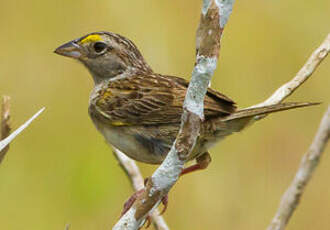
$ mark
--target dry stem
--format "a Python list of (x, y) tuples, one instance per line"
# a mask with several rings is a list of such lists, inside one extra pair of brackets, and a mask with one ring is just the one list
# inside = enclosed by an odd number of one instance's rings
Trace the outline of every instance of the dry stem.
[(304, 65), (292, 80), (286, 83), (279, 88), (267, 99), (263, 102), (259, 104), (251, 106), (250, 108), (277, 104), (283, 101), (289, 96), (300, 86), (310, 77), (322, 61), (326, 58), (330, 51), (330, 34), (328, 34), (326, 38), (322, 43), (312, 54)]
[(282, 198), (278, 209), (270, 225), (266, 230), (283, 230), (286, 226), (292, 215), (299, 203), (301, 197), (306, 186), (312, 175), (319, 163), (322, 154), (324, 150), (329, 139), (330, 133), (330, 106), (329, 106), (321, 121), (319, 128), (309, 149), (303, 157), (296, 175), (291, 184), (288, 188), (284, 194)]

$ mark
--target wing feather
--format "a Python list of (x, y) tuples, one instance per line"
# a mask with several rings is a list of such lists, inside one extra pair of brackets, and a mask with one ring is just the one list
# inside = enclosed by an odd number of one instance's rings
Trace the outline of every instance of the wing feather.
[[(151, 125), (160, 124), (179, 123), (181, 120), (182, 108), (184, 99), (188, 84), (188, 82), (183, 79), (175, 77), (152, 74), (147, 76), (143, 75), (136, 75), (114, 81), (109, 81), (108, 85), (103, 89), (98, 91), (98, 95), (95, 101), (94, 108), (113, 125)], [(233, 101), (220, 93), (213, 90), (209, 89), (205, 98), (204, 106), (206, 119), (219, 116), (225, 116), (235, 111), (235, 106)]]

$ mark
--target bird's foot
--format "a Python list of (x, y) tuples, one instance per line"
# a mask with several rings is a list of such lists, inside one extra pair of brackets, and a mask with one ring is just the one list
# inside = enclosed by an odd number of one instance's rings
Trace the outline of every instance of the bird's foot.
[[(135, 192), (124, 204), (123, 209), (121, 213), (121, 217), (131, 208), (136, 200), (142, 195), (145, 190), (145, 188), (144, 188)], [(162, 203), (164, 207), (163, 208), (159, 215), (163, 215), (165, 212), (168, 206), (168, 195), (166, 194), (161, 200)], [(146, 227), (147, 229), (150, 225), (151, 223), (151, 219), (149, 214), (146, 219)]]
[[(186, 168), (182, 170), (180, 176), (199, 170), (207, 168), (207, 167), (211, 161), (211, 158), (208, 152), (207, 152), (196, 158), (197, 163), (196, 164)], [(124, 205), (123, 209), (121, 213), (121, 217), (129, 210), (137, 199), (142, 195), (145, 190), (145, 188), (144, 188), (135, 192), (124, 204)], [(168, 206), (168, 195), (166, 194), (162, 199), (161, 201), (163, 205), (163, 209), (160, 213), (160, 215), (164, 214)], [(148, 215), (146, 222), (148, 223), (147, 226), (151, 225), (150, 224), (150, 218)], [(144, 182), (145, 186), (147, 184), (148, 178), (146, 178)]]
[(195, 164), (183, 169), (180, 175), (180, 176), (185, 175), (189, 173), (194, 172), (198, 170), (206, 169), (210, 163), (211, 162), (211, 158), (209, 153), (207, 152), (203, 154), (196, 158), (196, 164)]
[(138, 197), (142, 195), (145, 189), (144, 188), (139, 190), (135, 192), (134, 193), (134, 194), (129, 197), (124, 204), (123, 209), (120, 216), (121, 217), (129, 210), (137, 199)]

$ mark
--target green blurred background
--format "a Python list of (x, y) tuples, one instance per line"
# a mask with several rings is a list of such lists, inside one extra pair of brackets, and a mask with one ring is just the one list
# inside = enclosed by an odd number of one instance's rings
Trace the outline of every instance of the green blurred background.
[[(63, 229), (66, 223), (72, 223), (72, 230), (93, 230), (110, 229), (118, 218), (124, 202), (132, 193), (129, 182), (119, 167), (104, 139), (95, 129), (87, 114), (88, 98), (93, 82), (88, 72), (80, 64), (52, 53), (55, 48), (65, 42), (94, 31), (107, 30), (122, 34), (135, 42), (155, 71), (189, 78), (194, 62), (195, 31), (199, 21), (201, 1), (131, 0), (102, 0), (96, 1), (61, 0), (55, 1), (27, 0), (2, 1), (0, 11), (0, 95), (4, 94), (12, 96), (12, 124), (15, 129), (44, 105), (46, 110), (13, 144), (0, 169), (0, 230), (56, 230)], [(170, 204), (165, 216), (170, 227), (177, 230), (226, 229), (265, 229), (276, 210), (281, 196), (293, 177), (301, 157), (311, 143), (321, 117), (330, 101), (330, 61), (328, 56), (311, 78), (288, 100), (293, 101), (321, 101), (325, 103), (317, 107), (275, 114), (256, 124), (240, 134), (233, 135), (211, 150), (213, 161), (207, 170), (182, 178), (170, 193)], [(316, 47), (323, 41), (330, 28), (330, 1), (290, 1), (242, 0), (235, 3), (234, 10), (224, 34), (219, 66), (212, 81), (212, 87), (221, 91), (235, 100), (241, 108), (261, 102), (282, 84), (293, 77)], [(330, 225), (330, 151), (328, 147), (320, 165), (306, 191), (288, 229), (310, 229), (327, 230)], [(139, 164), (145, 176), (150, 175), (156, 167)]]

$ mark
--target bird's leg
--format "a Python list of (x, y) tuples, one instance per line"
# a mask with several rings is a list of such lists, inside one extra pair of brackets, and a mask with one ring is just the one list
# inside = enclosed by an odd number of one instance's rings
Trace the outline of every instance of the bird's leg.
[(207, 152), (203, 153), (203, 154), (196, 158), (196, 164), (195, 164), (183, 169), (180, 175), (181, 176), (195, 171), (205, 169), (207, 168), (211, 161), (211, 157), (209, 153)]
[[(199, 170), (206, 169), (211, 161), (210, 153), (206, 152), (196, 158), (196, 164), (193, 165), (186, 168), (182, 170), (180, 176)], [(137, 191), (125, 202), (123, 210), (121, 214), (122, 217), (132, 206), (139, 196), (141, 196), (145, 190), (145, 188), (144, 188)], [(168, 204), (168, 195), (166, 194), (162, 199), (161, 201), (164, 206), (164, 207), (160, 214), (161, 215), (166, 211)], [(146, 184), (148, 180), (148, 178), (146, 178), (144, 182), (146, 186)]]

